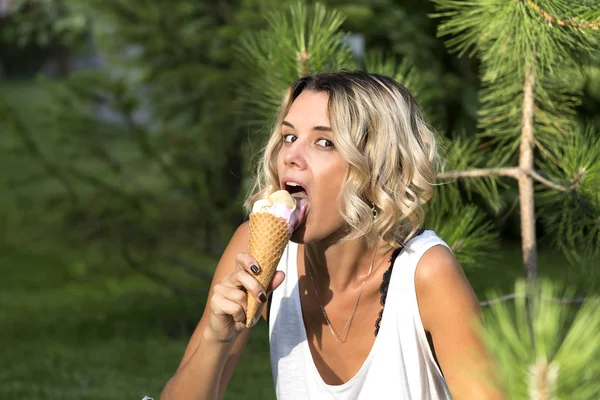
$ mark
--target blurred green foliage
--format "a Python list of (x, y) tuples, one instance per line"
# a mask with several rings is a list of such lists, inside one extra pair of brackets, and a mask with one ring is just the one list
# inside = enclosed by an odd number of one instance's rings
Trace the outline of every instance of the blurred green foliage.
[(5, 9), (0, 18), (0, 67), (1, 73), (7, 76), (18, 76), (23, 77), (39, 71), (49, 60), (55, 60), (58, 65), (58, 73), (64, 76), (68, 74), (71, 53), (75, 50), (82, 48), (88, 36), (89, 15), (71, 7), (62, 0), (12, 0), (5, 3)]
[(59, 45), (67, 47), (75, 47), (81, 44), (88, 30), (88, 15), (69, 8), (63, 1), (55, 0), (15, 0), (9, 2), (8, 22), (2, 26), (2, 41), (14, 43), (21, 48), (32, 43), (42, 48), (52, 45)]
[[(78, 71), (61, 80), (39, 78), (35, 84), (36, 96), (45, 100), (25, 105), (12, 96), (21, 89), (0, 93), (0, 125), (6, 133), (2, 156), (27, 166), (4, 180), (15, 194), (36, 191), (36, 208), (15, 201), (7, 219), (16, 227), (19, 214), (28, 219), (53, 220), (50, 225), (40, 223), (40, 231), (51, 231), (58, 240), (74, 247), (99, 246), (105, 254), (115, 255), (137, 271), (180, 292), (201, 291), (207, 287), (211, 271), (233, 230), (244, 218), (242, 203), (252, 177), (251, 166), (258, 156), (278, 101), (286, 85), (300, 73), (296, 50), (311, 45), (310, 72), (328, 68), (326, 63), (346, 68), (361, 67), (396, 77), (407, 84), (422, 104), (445, 146), (449, 168), (485, 167), (491, 154), (480, 150), (489, 144), (475, 138), (479, 105), (478, 60), (449, 54), (435, 32), (441, 20), (429, 18), (436, 8), (433, 2), (379, 0), (327, 1), (341, 12), (327, 21), (323, 10), (306, 16), (288, 13), (294, 1), (256, 0), (209, 2), (181, 0), (67, 0), (43, 5), (69, 11), (64, 18), (86, 17), (86, 34), (94, 40), (105, 64), (99, 69)], [(465, 265), (476, 265), (494, 241), (493, 229), (509, 235), (518, 235), (518, 218), (514, 211), (515, 183), (490, 179), (447, 183), (438, 189), (428, 225), (444, 232)], [(350, 54), (347, 48), (337, 61), (317, 54), (320, 49), (334, 49), (322, 40), (333, 42), (360, 32), (367, 54)], [(580, 109), (581, 118), (594, 120), (594, 79), (580, 80), (590, 109)], [(469, 217), (449, 231), (443, 227), (453, 213)], [(455, 212), (465, 201), (472, 203), (460, 213)], [(303, 32), (314, 20), (313, 31)], [(594, 77), (591, 66), (585, 76)], [(25, 194), (18, 198), (31, 201)]]
[[(4, 132), (11, 132), (11, 145), (3, 147), (3, 155), (29, 165), (14, 176), (5, 176), (5, 183), (15, 193), (36, 190), (38, 208), (25, 207), (23, 202), (13, 204), (21, 213), (10, 212), (13, 226), (20, 224), (15, 215), (54, 220), (52, 225), (40, 224), (40, 231), (51, 231), (60, 241), (76, 247), (100, 246), (106, 254), (117, 254), (141, 272), (182, 292), (206, 288), (214, 263), (234, 229), (244, 218), (242, 207), (251, 164), (269, 126), (264, 117), (259, 125), (251, 125), (259, 110), (240, 100), (270, 86), (248, 70), (238, 57), (237, 46), (256, 32), (268, 27), (267, 14), (288, 8), (292, 2), (260, 1), (199, 2), (183, 1), (69, 0), (65, 6), (91, 18), (87, 27), (106, 63), (100, 70), (81, 70), (61, 80), (37, 79), (35, 96), (46, 100), (25, 105), (12, 96), (18, 89), (0, 94), (0, 112)], [(384, 9), (379, 6), (376, 17), (383, 17)], [(361, 24), (370, 26), (373, 20), (363, 20)]]
[[(600, 354), (600, 337), (597, 333), (600, 328), (600, 314), (596, 311), (600, 300), (597, 296), (589, 298), (581, 305), (563, 304), (575, 297), (572, 288), (564, 290), (560, 284), (545, 279), (540, 281), (534, 296), (527, 296), (526, 282), (518, 280), (515, 286), (515, 296), (514, 303), (495, 304), (486, 314), (485, 325), (481, 330), (483, 337), (496, 360), (501, 378), (499, 382), (507, 398), (514, 399), (565, 398), (575, 398), (585, 400), (597, 399), (600, 392), (600, 383), (597, 378), (600, 373), (600, 366), (596, 361)], [(491, 297), (498, 297), (498, 292), (494, 291)], [(527, 329), (531, 322), (531, 330)]]

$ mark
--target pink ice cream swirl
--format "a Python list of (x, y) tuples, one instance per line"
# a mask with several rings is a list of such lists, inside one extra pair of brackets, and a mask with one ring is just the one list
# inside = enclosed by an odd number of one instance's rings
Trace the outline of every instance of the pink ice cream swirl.
[(267, 212), (279, 218), (283, 219), (287, 222), (289, 231), (292, 232), (297, 225), (299, 212), (299, 208), (292, 209), (288, 208), (285, 204), (275, 204), (270, 206)]
[(305, 207), (306, 206), (303, 201), (297, 199), (296, 207), (292, 208), (288, 207), (286, 204), (280, 203), (271, 204), (266, 200), (259, 200), (253, 205), (252, 213), (263, 212), (271, 214), (286, 221), (290, 233), (296, 229), (301, 221)]

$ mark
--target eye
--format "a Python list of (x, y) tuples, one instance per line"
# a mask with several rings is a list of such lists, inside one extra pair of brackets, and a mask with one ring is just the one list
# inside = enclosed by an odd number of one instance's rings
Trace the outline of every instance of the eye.
[(292, 134), (283, 134), (283, 141), (287, 143), (292, 143), (296, 141), (297, 140), (297, 136)]
[(325, 148), (333, 148), (334, 146), (333, 142), (327, 139), (321, 139), (317, 141), (317, 145), (318, 145)]

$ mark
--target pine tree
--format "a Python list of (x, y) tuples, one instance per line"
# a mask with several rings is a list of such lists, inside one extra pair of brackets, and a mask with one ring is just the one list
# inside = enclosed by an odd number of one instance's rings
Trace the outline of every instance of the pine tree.
[[(512, 311), (500, 302), (492, 305), (482, 332), (499, 365), (502, 385), (508, 398), (540, 400), (564, 398), (596, 399), (600, 394), (596, 361), (600, 353), (598, 297), (573, 299), (575, 291), (560, 289), (561, 285), (543, 281), (537, 284), (536, 211), (542, 216), (541, 224), (557, 246), (564, 251), (583, 277), (594, 279), (600, 247), (600, 136), (593, 125), (584, 127), (573, 118), (581, 95), (583, 69), (600, 50), (600, 10), (588, 1), (502, 1), (488, 0), (479, 2), (434, 0), (439, 9), (435, 17), (444, 18), (438, 33), (447, 38), (450, 49), (481, 59), (482, 84), (478, 142), (487, 150), (467, 155), (466, 167), (441, 174), (447, 178), (484, 178), (494, 184), (501, 175), (518, 181), (523, 255), (526, 281), (517, 282)], [(570, 303), (585, 302), (578, 310)], [(452, 146), (449, 151), (458, 155), (458, 146)]]
[[(592, 258), (600, 254), (600, 141), (597, 133), (588, 128), (577, 126), (574, 120), (574, 108), (579, 102), (582, 84), (582, 68), (600, 48), (600, 9), (592, 7), (590, 1), (505, 1), (487, 0), (479, 2), (434, 0), (439, 12), (434, 16), (445, 19), (439, 30), (440, 36), (451, 36), (447, 45), (461, 54), (476, 55), (482, 62), (481, 71), (482, 81), (480, 119), (480, 146), (490, 150), (473, 154), (469, 165), (482, 168), (444, 173), (441, 178), (486, 177), (491, 183), (501, 176), (515, 178), (519, 184), (523, 260), (527, 282), (534, 283), (537, 277), (535, 195), (537, 190), (542, 222), (558, 246), (569, 254), (583, 254)], [(518, 158), (518, 167), (511, 166)]]

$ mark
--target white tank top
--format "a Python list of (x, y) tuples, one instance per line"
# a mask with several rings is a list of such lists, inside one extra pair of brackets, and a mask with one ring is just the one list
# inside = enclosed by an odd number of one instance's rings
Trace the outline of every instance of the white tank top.
[[(451, 399), (446, 383), (432, 355), (421, 320), (417, 302), (414, 279), (417, 264), (424, 253), (436, 244), (448, 247), (433, 231), (425, 231), (410, 240), (395, 260), (379, 331), (369, 354), (356, 375), (342, 385), (328, 385), (322, 379), (314, 363), (308, 343), (302, 315), (298, 286), (297, 255), (298, 245), (290, 242), (277, 268), (286, 272), (286, 277), (282, 285), (273, 292), (269, 320), (270, 355), (277, 400), (334, 399), (403, 399), (426, 400)], [(368, 321), (375, 329), (376, 320)]]

